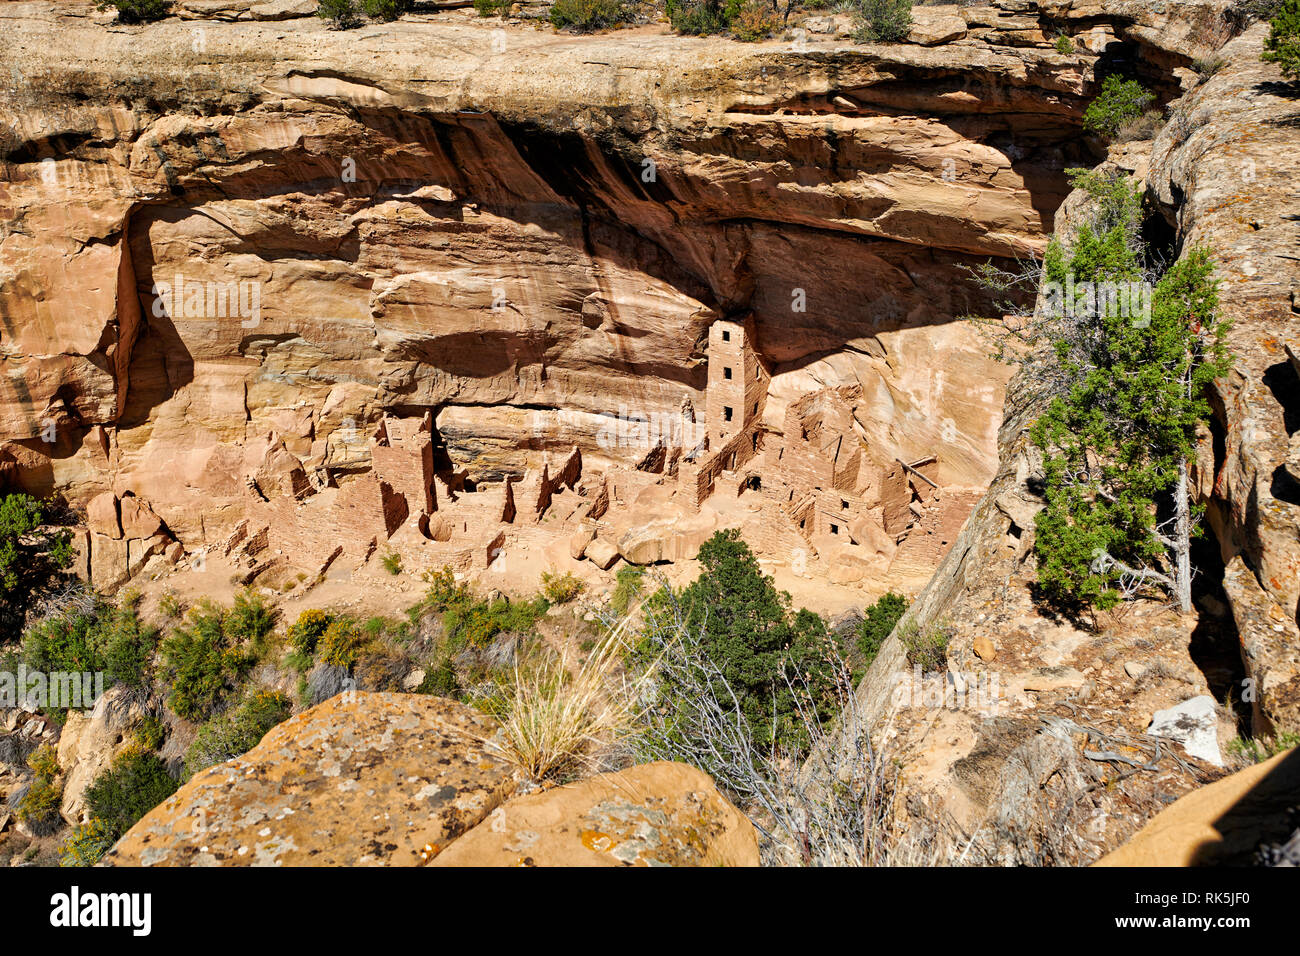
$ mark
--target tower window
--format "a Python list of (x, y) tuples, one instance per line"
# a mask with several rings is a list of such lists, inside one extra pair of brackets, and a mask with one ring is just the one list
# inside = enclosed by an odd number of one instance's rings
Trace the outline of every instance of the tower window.
[(730, 342), (730, 330), (723, 330), (721, 334), (723, 342)]
[(723, 371), (724, 375), (724, 379), (730, 380), (732, 377), (732, 369), (729, 367), (724, 367)]
[(732, 421), (733, 415), (733, 409), (728, 406), (724, 406), (723, 410), (724, 414), (724, 421), (728, 422)]
[(832, 523), (830, 526), (830, 530), (832, 534), (838, 534), (839, 530), (839, 525)]

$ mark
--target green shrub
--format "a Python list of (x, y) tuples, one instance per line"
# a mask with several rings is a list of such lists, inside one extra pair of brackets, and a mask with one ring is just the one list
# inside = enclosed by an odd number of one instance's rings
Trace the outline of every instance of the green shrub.
[(1054, 41), (1054, 48), (1057, 53), (1064, 55), (1069, 55), (1075, 52), (1075, 45), (1073, 40), (1068, 34), (1059, 34)]
[(354, 28), (361, 25), (362, 19), (359, 13), (356, 0), (319, 0), (317, 16), (328, 21), (331, 29), (342, 30)]
[(9, 494), (0, 499), (0, 633), (4, 633), (6, 622), (16, 631), (20, 629), (23, 617), (34, 594), (52, 582), (60, 572), (72, 563), (71, 534), (66, 531), (43, 532), (38, 529), (45, 523), (46, 515), (40, 502), (24, 494)]
[[(727, 700), (732, 694), (757, 743), (763, 748), (799, 751), (806, 743), (806, 729), (800, 714), (800, 702), (818, 721), (831, 718), (834, 695), (831, 674), (838, 655), (821, 616), (805, 609), (791, 611), (789, 594), (777, 590), (735, 528), (715, 533), (701, 548), (697, 557), (705, 569), (675, 600), (685, 611), (684, 625), (699, 642), (698, 649), (729, 687)], [(652, 596), (646, 605), (646, 634), (662, 628), (664, 617), (674, 598), (665, 588)], [(669, 708), (690, 708), (691, 700), (667, 678), (661, 678), (659, 699)], [(644, 639), (632, 655), (635, 662), (649, 666), (653, 643)]]
[(512, 602), (503, 597), (494, 601), (474, 600), (451, 608), (443, 615), (443, 624), (448, 637), (454, 646), (468, 645), (472, 647), (484, 647), (497, 635), (503, 633), (526, 633), (532, 630), (537, 620), (545, 613), (549, 606), (544, 597), (529, 601)]
[(108, 825), (98, 819), (91, 819), (88, 823), (74, 827), (60, 848), (60, 865), (64, 867), (93, 867), (113, 845), (117, 838)]
[(555, 0), (549, 15), (551, 23), (558, 29), (567, 28), (580, 33), (609, 28), (630, 19), (633, 15), (633, 9), (623, 0)]
[(743, 42), (753, 42), (770, 37), (780, 24), (775, 7), (767, 0), (745, 0), (745, 2), (736, 4), (732, 11), (732, 5), (728, 3), (728, 19), (730, 30), (735, 37)]
[(369, 642), (369, 638), (349, 619), (342, 618), (332, 621), (319, 642), (319, 658), (322, 663), (336, 667), (351, 668), (363, 647)]
[(672, 28), (678, 33), (690, 35), (705, 35), (721, 33), (727, 29), (727, 22), (720, 0), (666, 0), (666, 11)]
[(92, 819), (99, 821), (115, 841), (147, 813), (177, 790), (177, 783), (167, 772), (165, 764), (156, 756), (137, 747), (129, 747), (115, 758), (109, 768), (99, 775), (86, 791), (86, 803)]
[(107, 681), (139, 688), (146, 683), (159, 636), (156, 630), (144, 624), (132, 608), (116, 608), (100, 601), (93, 612), (55, 618), (29, 629), (23, 639), (23, 657), (28, 666), (35, 670), (71, 673), (104, 672)]
[(413, 0), (360, 0), (360, 8), (370, 19), (385, 21), (394, 21), (413, 8)]
[(854, 27), (853, 38), (858, 42), (894, 43), (904, 40), (910, 32), (912, 21), (912, 0), (859, 0), (854, 15)]
[(96, 0), (96, 10), (116, 9), (118, 13), (118, 22), (125, 24), (136, 24), (158, 20), (166, 16), (171, 0)]
[(394, 551), (390, 551), (385, 554), (381, 560), (382, 565), (389, 574), (395, 576), (399, 575), (403, 569), (403, 563), (401, 555)]
[(1232, 754), (1249, 763), (1259, 763), (1300, 745), (1300, 734), (1289, 732), (1283, 732), (1275, 737), (1245, 738), (1239, 737), (1230, 742), (1227, 749)]
[(918, 666), (924, 671), (935, 671), (946, 665), (947, 655), (947, 647), (951, 636), (944, 627), (932, 626), (922, 629), (913, 625), (905, 628), (899, 634), (900, 640), (907, 649), (908, 660), (911, 665)]
[(162, 643), (163, 677), (172, 689), (167, 703), (177, 715), (187, 720), (203, 720), (215, 710), (256, 660), (250, 649), (237, 646), (226, 626), (228, 613), (206, 600), (188, 613), (185, 626), (176, 628), (171, 636)]
[(62, 786), (59, 780), (60, 770), (54, 748), (47, 744), (40, 747), (27, 758), (27, 765), (34, 773), (34, 780), (15, 808), (16, 816), (37, 835), (47, 835), (58, 829), (61, 819), (59, 811), (62, 798)]
[(575, 576), (571, 571), (567, 571), (562, 574), (556, 574), (548, 571), (542, 574), (543, 593), (549, 602), (553, 604), (563, 604), (571, 602), (579, 596), (585, 587), (584, 583)]
[(334, 619), (333, 615), (321, 609), (310, 609), (302, 611), (295, 623), (289, 628), (288, 639), (293, 651), (309, 659), (315, 652), (319, 641)]
[(637, 600), (644, 588), (644, 569), (629, 565), (620, 569), (616, 574), (616, 584), (610, 599), (610, 606), (614, 613), (621, 616), (627, 613), (633, 601)]
[(417, 689), (418, 693), (451, 698), (459, 698), (461, 690), (456, 673), (449, 658), (443, 658), (437, 665), (427, 669), (424, 678)]
[(445, 612), (454, 606), (470, 601), (471, 597), (468, 587), (464, 584), (456, 581), (454, 572), (448, 565), (439, 570), (425, 574), (430, 584), (423, 599), (417, 607), (419, 611), (429, 610), (439, 613)]
[(1084, 129), (1108, 138), (1114, 137), (1125, 124), (1139, 118), (1154, 98), (1153, 94), (1135, 80), (1127, 80), (1113, 74), (1104, 80), (1100, 93), (1087, 107), (1084, 114)]
[(244, 754), (258, 744), (270, 729), (287, 719), (292, 713), (292, 703), (286, 694), (274, 691), (261, 690), (249, 694), (240, 705), (231, 711), (213, 718), (201, 727), (185, 757), (185, 774), (187, 778), (206, 768)]
[(480, 17), (488, 17), (495, 14), (503, 18), (508, 16), (515, 0), (474, 0), (473, 4), (474, 8)]
[(1300, 0), (1286, 0), (1270, 21), (1270, 34), (1265, 43), (1265, 49), (1261, 56), (1262, 61), (1277, 63), (1285, 77), (1292, 80), (1300, 79)]
[(164, 742), (166, 729), (164, 722), (155, 714), (146, 714), (132, 730), (132, 736), (137, 745), (143, 749), (151, 752), (159, 750)]
[(224, 629), (228, 639), (234, 642), (248, 641), (259, 658), (267, 652), (267, 639), (275, 628), (279, 614), (260, 593), (248, 589), (235, 596), (233, 606), (226, 615)]
[(864, 666), (869, 666), (874, 660), (884, 642), (908, 607), (908, 601), (902, 596), (889, 591), (866, 610), (864, 617), (858, 626), (857, 645), (864, 658)]

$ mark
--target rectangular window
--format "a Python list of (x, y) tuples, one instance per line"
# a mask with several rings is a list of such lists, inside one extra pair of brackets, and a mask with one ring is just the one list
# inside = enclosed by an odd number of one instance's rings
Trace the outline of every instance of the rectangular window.
[(722, 330), (722, 341), (726, 342), (730, 342), (730, 331), (726, 330)]
[(732, 421), (733, 415), (733, 409), (728, 406), (724, 406), (724, 420), (728, 422)]
[(729, 380), (732, 378), (732, 369), (729, 367), (724, 367), (724, 379)]

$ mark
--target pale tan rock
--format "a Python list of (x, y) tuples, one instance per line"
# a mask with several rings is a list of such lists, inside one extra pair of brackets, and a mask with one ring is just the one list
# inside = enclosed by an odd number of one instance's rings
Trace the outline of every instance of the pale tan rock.
[(570, 537), (569, 548), (570, 556), (575, 560), (581, 560), (585, 555), (588, 546), (594, 539), (596, 535), (594, 528), (583, 528), (576, 532)]
[(494, 721), (461, 704), (423, 695), (351, 692), (339, 695), (275, 727), (246, 755), (202, 771), (134, 826), (104, 859), (106, 865), (180, 866), (185, 865), (376, 865), (415, 866), (484, 818), (515, 786), (509, 768), (485, 749), (484, 741), (498, 732)]
[(620, 559), (621, 555), (617, 545), (603, 538), (597, 537), (586, 546), (585, 557), (602, 570), (608, 570)]
[(119, 518), (118, 499), (109, 491), (93, 497), (87, 504), (87, 526), (92, 533), (115, 539), (123, 537), (123, 533)]
[(127, 540), (120, 538), (113, 538), (105, 535), (92, 533), (90, 537), (90, 579), (96, 588), (106, 589), (115, 587), (127, 579), (129, 572), (129, 545)]
[(318, 6), (318, 0), (271, 0), (263, 3), (253, 3), (249, 8), (249, 12), (253, 20), (268, 20), (273, 21), (315, 16)]
[(108, 689), (95, 703), (89, 718), (71, 711), (63, 733), (71, 732), (71, 739), (65, 744), (61, 738), (59, 749), (60, 765), (66, 775), (60, 811), (64, 819), (71, 824), (86, 822), (85, 791), (131, 741), (134, 728), (149, 712), (137, 693), (121, 684)]
[(183, 19), (210, 19), (226, 21), (248, 19), (255, 0), (177, 0), (176, 12)]
[(934, 46), (962, 38), (967, 34), (967, 24), (963, 18), (951, 13), (928, 10), (920, 6), (912, 11), (912, 25), (907, 37), (907, 41), (925, 46)]
[(122, 533), (124, 537), (141, 539), (150, 538), (161, 533), (164, 529), (162, 521), (153, 511), (148, 503), (134, 496), (128, 495), (121, 498), (120, 505)]
[(1084, 676), (1075, 668), (1064, 666), (1039, 668), (1024, 677), (1023, 686), (1026, 691), (1046, 692), (1064, 689), (1076, 689), (1082, 686), (1085, 681)]
[(972, 648), (977, 657), (986, 663), (991, 662), (997, 657), (997, 650), (991, 639), (986, 635), (981, 634), (975, 638)]
[(600, 775), (572, 784), (510, 799), (434, 859), (433, 866), (759, 866), (759, 859), (754, 825), (719, 793), (710, 777), (682, 763), (658, 762)]

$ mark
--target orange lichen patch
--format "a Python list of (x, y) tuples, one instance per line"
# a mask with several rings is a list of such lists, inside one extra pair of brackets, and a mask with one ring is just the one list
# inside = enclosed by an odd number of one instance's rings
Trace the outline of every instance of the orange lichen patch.
[[(498, 730), (493, 720), (461, 704), (423, 695), (348, 692), (335, 697), (277, 726), (247, 754), (199, 773), (173, 796), (136, 823), (104, 860), (115, 865), (421, 865), (434, 861), (457, 836), (476, 825), (515, 789), (510, 767), (485, 755), (482, 742)], [(201, 815), (205, 826), (194, 828), (193, 819)]]
[(584, 830), (580, 835), (580, 839), (584, 846), (595, 852), (609, 852), (620, 842), (608, 834), (593, 830)]

